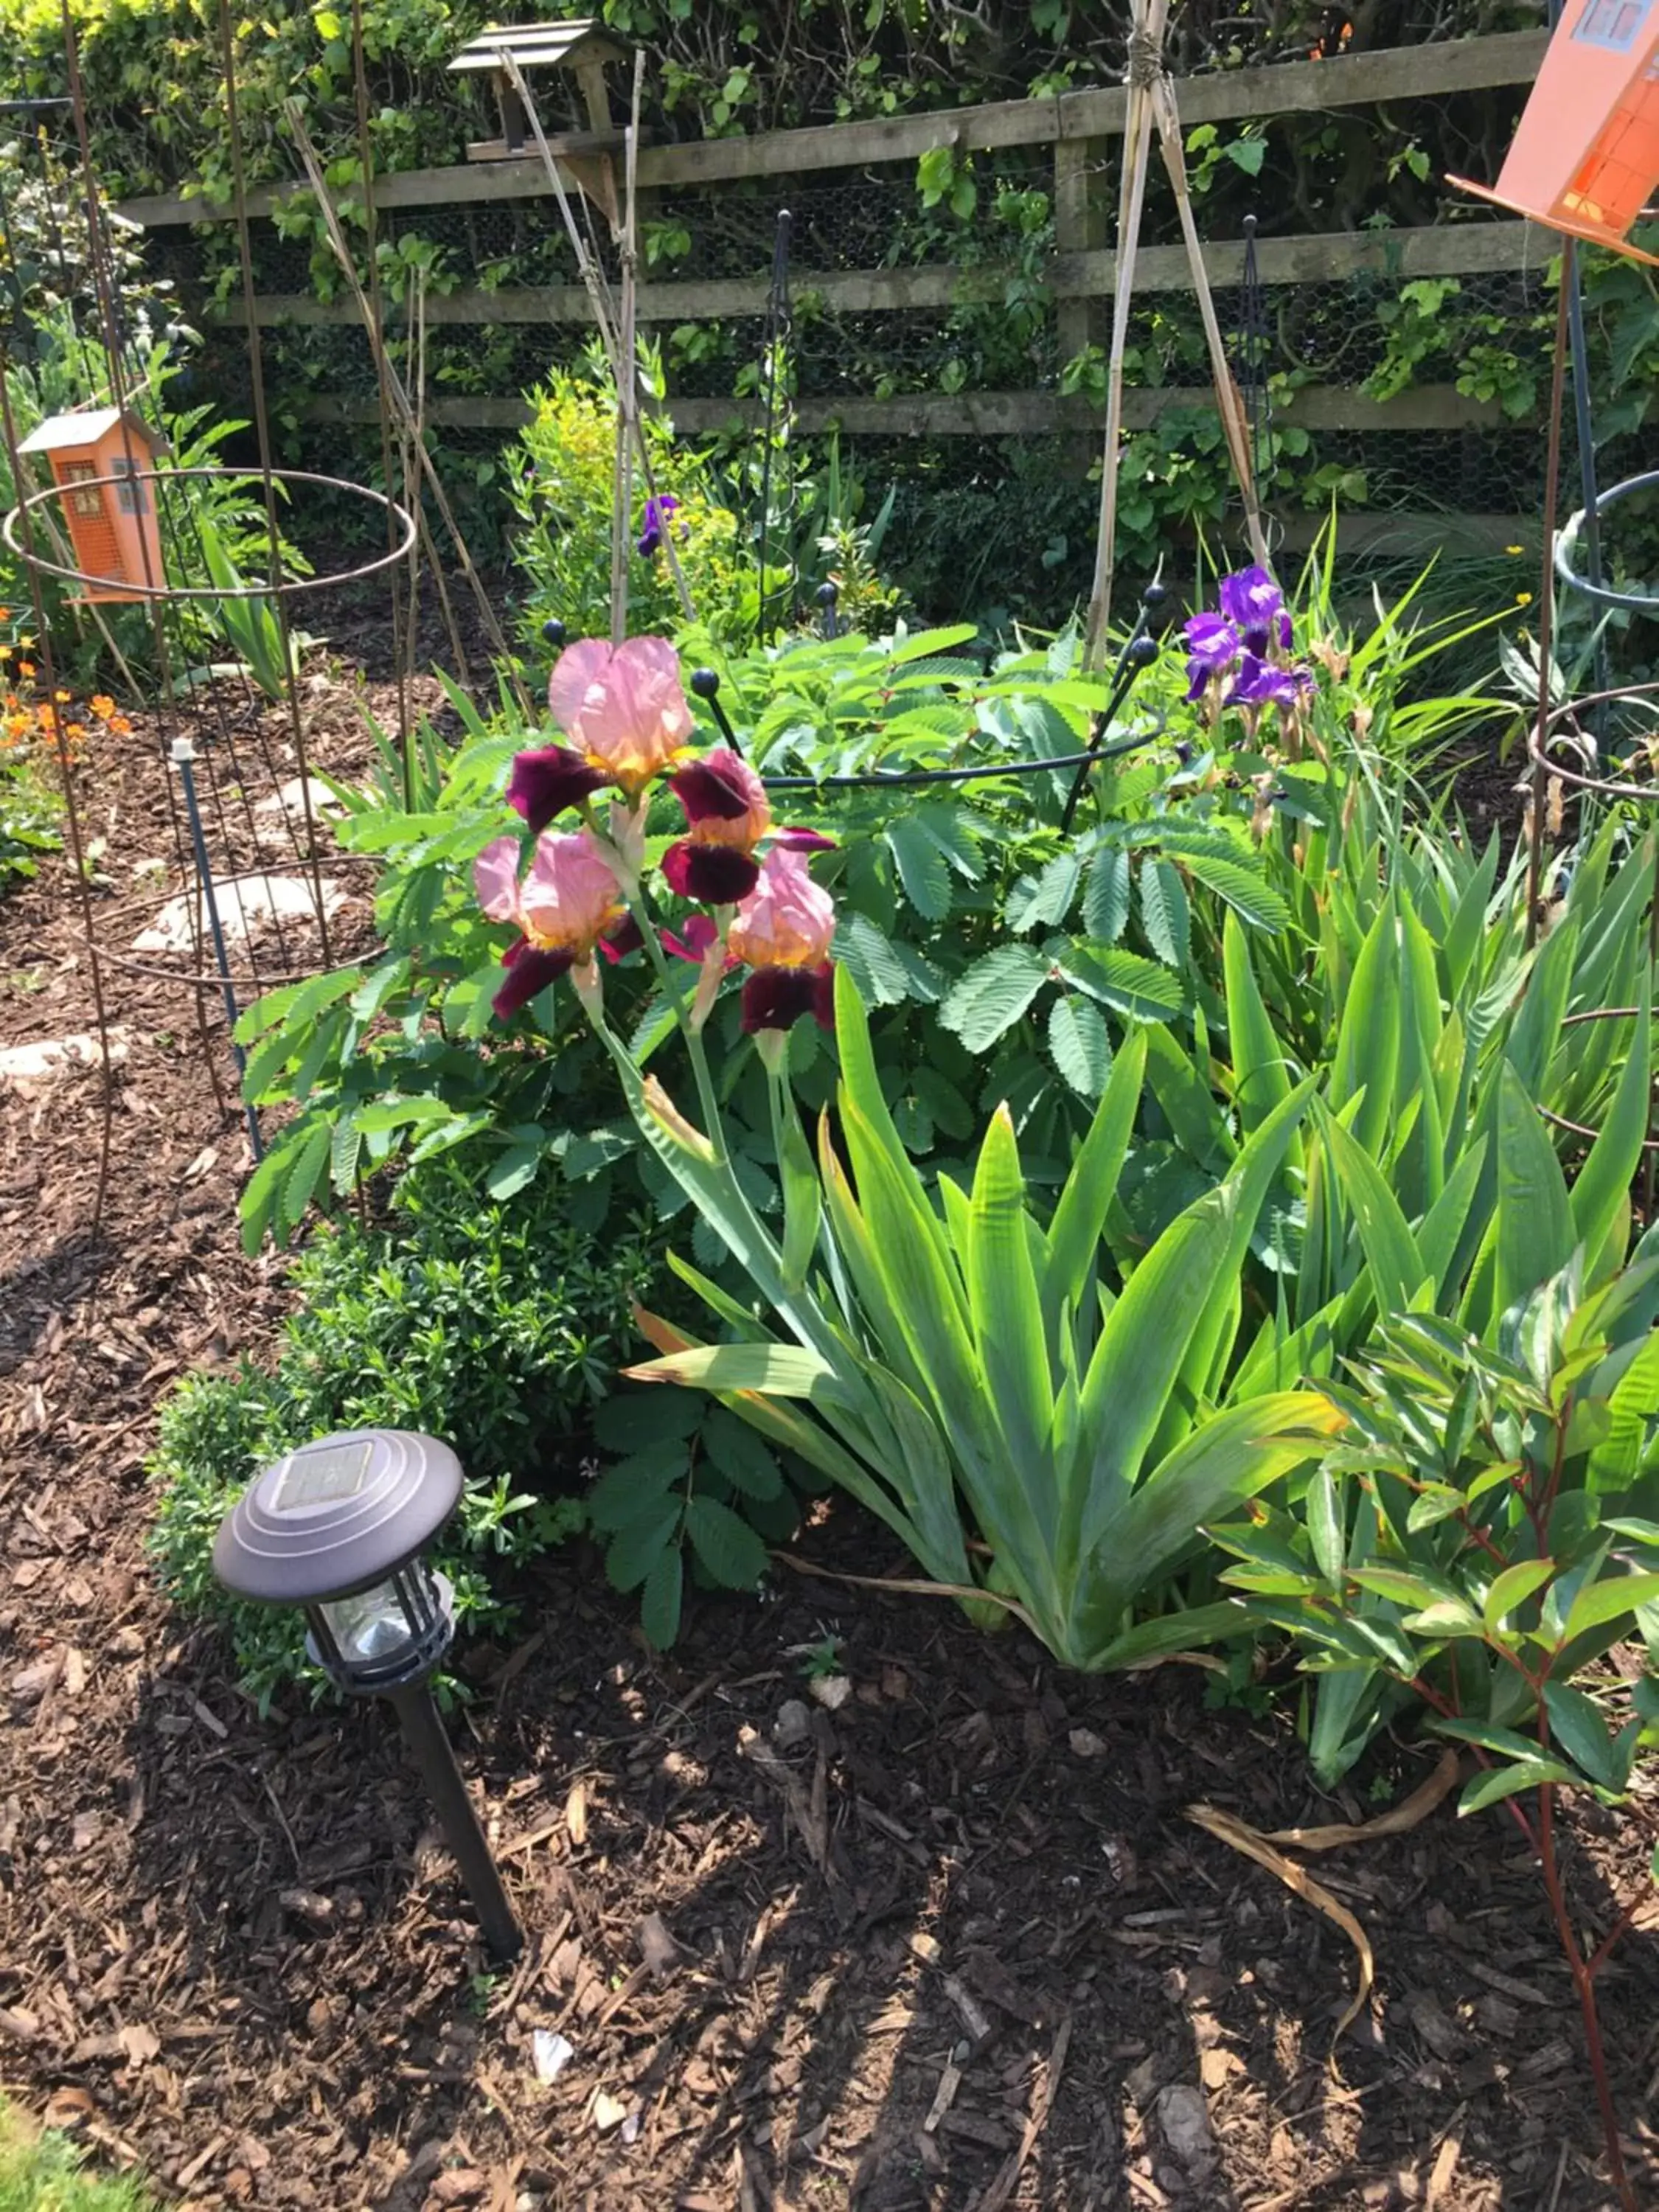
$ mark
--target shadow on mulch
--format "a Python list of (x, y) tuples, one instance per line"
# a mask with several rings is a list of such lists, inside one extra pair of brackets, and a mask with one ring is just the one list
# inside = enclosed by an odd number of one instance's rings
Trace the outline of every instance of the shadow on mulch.
[[(380, 1711), (256, 1718), (228, 1687), (210, 1637), (101, 1662), (72, 1700), (58, 1683), (28, 1724), (41, 1784), (13, 1850), (31, 1922), (7, 1952), (36, 2032), (20, 2053), (38, 2087), (88, 2097), (97, 2126), (144, 2154), (193, 2203), (415, 2208), (493, 2201), (605, 2206), (915, 2208), (1411, 2205), (1455, 2207), (1601, 2204), (1575, 2013), (1534, 1875), (1494, 1820), (1459, 1826), (1444, 1808), (1418, 1833), (1321, 1861), (1319, 1875), (1360, 1917), (1378, 1951), (1378, 2002), (1329, 2070), (1328, 2045), (1355, 1978), (1352, 1953), (1322, 1919), (1182, 1818), (1200, 1796), (1267, 1828), (1322, 1817), (1282, 1725), (1207, 1702), (1196, 1669), (1097, 1682), (1060, 1674), (1018, 1634), (987, 1640), (943, 1608), (786, 1575), (772, 1603), (705, 1602), (682, 1650), (653, 1660), (575, 1552), (540, 1577), (518, 1652), (473, 1654), (478, 1695), (453, 1722), (529, 1935), (517, 1965), (491, 1969), (396, 1737)], [(1659, 1955), (1638, 1935), (1604, 1985), (1606, 2022), (1627, 2120), (1644, 2109)], [(1615, 1820), (1574, 1852), (1574, 1899), (1585, 1925), (1605, 1925), (1639, 1868)], [(884, 1573), (866, 1526), (838, 1512), (813, 1537), (820, 1563)], [(833, 1714), (811, 1699), (799, 1649), (836, 1638), (852, 1689)], [(563, 2034), (575, 2053), (552, 2086), (537, 2080), (536, 2031)]]
[(87, 1230), (76, 1229), (55, 1241), (44, 1251), (33, 1255), (19, 1255), (15, 1264), (0, 1275), (0, 1378), (12, 1374), (37, 1351), (53, 1319), (65, 1316), (78, 1301), (93, 1291), (112, 1257), (106, 1243)]

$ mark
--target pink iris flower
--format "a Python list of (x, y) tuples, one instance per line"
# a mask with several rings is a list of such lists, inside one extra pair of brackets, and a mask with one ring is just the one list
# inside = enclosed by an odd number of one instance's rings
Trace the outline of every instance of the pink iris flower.
[(811, 1012), (825, 1028), (831, 1024), (833, 969), (829, 956), (836, 926), (834, 905), (828, 893), (811, 878), (805, 857), (797, 850), (779, 846), (767, 854), (756, 886), (738, 908), (726, 939), (726, 956), (752, 970), (742, 987), (744, 1030), (789, 1028), (800, 1014)]
[(646, 636), (629, 640), (617, 648), (599, 639), (580, 640), (562, 652), (550, 678), (549, 696), (552, 718), (571, 743), (525, 750), (515, 757), (507, 791), (508, 802), (538, 834), (559, 814), (605, 786), (617, 786), (631, 805), (650, 781), (684, 754), (695, 728), (680, 678), (678, 654), (666, 639)]
[(833, 1025), (833, 964), (828, 957), (836, 923), (830, 895), (812, 880), (800, 851), (781, 846), (769, 852), (758, 871), (757, 886), (738, 906), (724, 943), (711, 916), (691, 915), (679, 933), (665, 933), (662, 941), (666, 951), (702, 968), (693, 1020), (700, 1028), (725, 971), (742, 964), (751, 968), (742, 991), (744, 1030), (750, 1033), (769, 1029), (787, 1030), (800, 1014), (810, 1012), (826, 1029)]
[(624, 906), (617, 878), (590, 832), (539, 836), (527, 875), (519, 881), (520, 839), (511, 833), (495, 840), (479, 854), (474, 866), (475, 887), (482, 910), (491, 921), (516, 923), (520, 933), (502, 957), (507, 973), (492, 1002), (496, 1016), (504, 1021), (560, 976), (574, 969), (591, 966), (596, 948), (617, 958), (638, 938)]
[(688, 817), (688, 835), (671, 846), (662, 858), (663, 874), (671, 889), (682, 896), (709, 905), (733, 905), (754, 890), (762, 872), (754, 854), (762, 840), (772, 836), (775, 845), (798, 850), (830, 849), (834, 841), (809, 830), (773, 830), (771, 810), (763, 782), (752, 769), (731, 750), (720, 747), (678, 770), (669, 781)]

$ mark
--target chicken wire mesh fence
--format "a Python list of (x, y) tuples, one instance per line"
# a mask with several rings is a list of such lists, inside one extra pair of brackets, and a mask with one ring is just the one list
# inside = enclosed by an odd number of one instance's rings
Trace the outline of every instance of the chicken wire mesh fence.
[[(1313, 283), (1266, 283), (1252, 301), (1238, 283), (1218, 284), (1214, 301), (1242, 380), (1270, 379), (1278, 444), (1266, 492), (1280, 513), (1325, 506), (1338, 490), (1346, 508), (1524, 516), (1538, 511), (1544, 463), (1537, 418), (1546, 388), (1553, 289), (1544, 261), (1534, 269), (1477, 270), (1428, 283), (1370, 270)], [(696, 427), (709, 428), (726, 400), (735, 423), (765, 341), (764, 283), (779, 208), (793, 216), (792, 379), (796, 401), (816, 404), (814, 428), (836, 403), (991, 392), (1058, 396), (1067, 381), (1090, 390), (1062, 347), (1062, 305), (1044, 281), (1051, 239), (1037, 236), (1022, 270), (976, 292), (975, 276), (1007, 251), (1006, 226), (958, 238), (943, 304), (866, 311), (843, 305), (815, 278), (922, 265), (895, 260), (894, 224), (915, 202), (909, 173), (735, 194), (730, 189), (661, 200), (646, 224), (647, 249), (656, 225), (678, 253), (645, 269), (647, 335), (661, 348), (672, 402), (706, 401)], [(500, 416), (483, 439), (465, 421), (470, 399), (511, 402), (581, 355), (591, 329), (580, 313), (570, 245), (550, 201), (390, 210), (382, 221), (383, 260), (392, 268), (408, 240), (431, 251), (426, 360), (428, 401), (441, 452), (461, 457), (501, 443)], [(267, 376), (303, 453), (319, 434), (299, 428), (309, 405), (368, 421), (377, 398), (376, 368), (362, 331), (347, 322), (295, 322), (266, 328)], [(1137, 296), (1129, 330), (1130, 423), (1150, 432), (1159, 393), (1196, 392), (1205, 380), (1201, 327), (1190, 292), (1162, 288)], [(1359, 402), (1461, 384), (1467, 396), (1487, 400), (1443, 427), (1395, 428), (1362, 404), (1309, 410), (1296, 396), (1309, 386)], [(260, 294), (299, 301), (313, 283), (313, 246), (261, 221), (251, 226)], [(232, 406), (250, 397), (246, 356), (234, 332), (220, 332), (208, 374)], [(945, 438), (955, 461), (930, 455), (920, 472), (933, 482), (975, 479), (988, 465), (978, 440)], [(876, 474), (914, 441), (860, 426), (843, 447)], [(747, 280), (753, 311), (697, 314), (696, 287)], [(171, 272), (200, 284), (193, 249), (179, 232), (161, 234)], [(478, 320), (451, 321), (455, 273)], [(1189, 435), (1188, 411), (1166, 417), (1165, 443)], [(1262, 337), (1252, 351), (1237, 340), (1253, 308)], [(510, 260), (514, 284), (490, 293), (490, 273)], [(395, 297), (387, 306), (393, 343), (407, 324)], [(652, 301), (649, 288), (670, 283), (685, 301)], [(1156, 454), (1144, 445), (1133, 459), (1156, 471)], [(872, 254), (885, 232), (887, 260)]]

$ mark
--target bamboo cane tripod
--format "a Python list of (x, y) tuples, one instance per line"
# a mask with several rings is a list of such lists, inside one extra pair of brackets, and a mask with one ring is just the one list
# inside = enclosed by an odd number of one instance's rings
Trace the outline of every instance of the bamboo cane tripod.
[(1255, 489), (1248, 417), (1225, 354), (1193, 211), (1176, 98), (1163, 58), (1170, 0), (1134, 0), (1127, 73), (1127, 97), (1108, 376), (1100, 514), (1096, 565), (1085, 634), (1083, 663), (1085, 671), (1097, 667), (1104, 653), (1114, 579), (1124, 365), (1152, 133), (1155, 129), (1175, 198), (1185, 247), (1206, 337), (1220, 422), (1240, 493), (1253, 558), (1265, 567), (1269, 558)]

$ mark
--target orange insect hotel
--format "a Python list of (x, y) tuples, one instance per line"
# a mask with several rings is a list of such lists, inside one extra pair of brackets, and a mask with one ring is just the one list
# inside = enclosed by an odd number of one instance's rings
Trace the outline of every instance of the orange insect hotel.
[(1494, 189), (1453, 177), (1448, 181), (1561, 232), (1659, 266), (1659, 258), (1629, 243), (1626, 234), (1659, 191), (1659, 0), (1569, 0)]
[(64, 495), (58, 503), (72, 544), (75, 563), (89, 580), (76, 596), (83, 601), (123, 601), (143, 596), (130, 586), (159, 586), (165, 582), (152, 485), (138, 479), (167, 449), (166, 441), (131, 411), (112, 409), (55, 416), (42, 422), (19, 446), (20, 454), (45, 454)]

